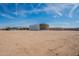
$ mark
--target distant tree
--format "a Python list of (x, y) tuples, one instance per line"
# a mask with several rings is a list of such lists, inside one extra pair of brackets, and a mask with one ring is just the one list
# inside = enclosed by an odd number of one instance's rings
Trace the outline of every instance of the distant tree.
[(10, 30), (10, 27), (6, 27), (5, 30)]

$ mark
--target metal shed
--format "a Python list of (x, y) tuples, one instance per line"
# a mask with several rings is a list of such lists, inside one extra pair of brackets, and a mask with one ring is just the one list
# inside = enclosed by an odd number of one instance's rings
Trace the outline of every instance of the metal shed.
[(29, 28), (31, 30), (48, 30), (49, 26), (48, 24), (33, 24), (35, 25), (30, 25)]

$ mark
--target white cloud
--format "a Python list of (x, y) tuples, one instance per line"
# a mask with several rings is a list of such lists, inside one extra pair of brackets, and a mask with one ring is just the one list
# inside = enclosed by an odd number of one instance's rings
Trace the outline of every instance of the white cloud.
[(48, 7), (49, 11), (55, 12), (57, 15), (62, 16), (62, 11), (61, 13), (62, 8), (61, 10), (58, 5), (51, 4), (47, 4), (47, 9)]
[(5, 4), (0, 4), (0, 5), (3, 9), (4, 12), (9, 12), (8, 8), (7, 7), (8, 3), (3, 3)]
[(75, 23), (79, 23), (79, 20), (78, 20), (76, 21), (75, 22)]
[(74, 13), (76, 9), (79, 5), (79, 4), (75, 4), (72, 8), (69, 13), (69, 17), (71, 17), (72, 18)]
[[(22, 14), (27, 13), (28, 14), (29, 12), (29, 14), (33, 13), (37, 13), (42, 12), (50, 13), (54, 12), (55, 13), (59, 16), (62, 16), (62, 10), (59, 6), (58, 8), (58, 5), (48, 4), (46, 4), (47, 6), (43, 8), (39, 9), (36, 8), (32, 5), (30, 6), (34, 9), (30, 11), (29, 9), (29, 11), (25, 10), (20, 10), (21, 15)], [(40, 4), (38, 4), (38, 7), (42, 5)]]
[(19, 4), (15, 3), (16, 7), (16, 11), (15, 12), (11, 12), (8, 8), (7, 5), (10, 5), (7, 3), (3, 4), (0, 4), (3, 9), (4, 12), (7, 13), (11, 13), (16, 15), (17, 17), (18, 13), (18, 5)]
[(18, 3), (14, 4), (16, 5), (16, 10), (15, 14), (17, 17), (18, 13)]
[(4, 13), (1, 14), (0, 12), (0, 15), (9, 19), (13, 19), (15, 18), (7, 14), (2, 14)]
[[(44, 4), (47, 5), (43, 8), (38, 8), (40, 9), (36, 8), (35, 9), (35, 5), (34, 7), (32, 3), (31, 6), (32, 10), (27, 10), (23, 9), (19, 10), (18, 8), (18, 4), (16, 2), (15, 6), (16, 4), (16, 11), (14, 12), (9, 11), (6, 6), (7, 5), (2, 5), (3, 8), (5, 12), (8, 12), (13, 14), (17, 16), (18, 15), (22, 17), (23, 16), (28, 16), (26, 15), (34, 13), (38, 14), (40, 12), (44, 12), (48, 14), (52, 13), (50, 14), (54, 13), (57, 14), (53, 16), (55, 16), (55, 18), (59, 16), (63, 16), (64, 15), (64, 11), (66, 11), (66, 9), (70, 9), (69, 13), (67, 13), (68, 15), (68, 17), (72, 17), (76, 9), (79, 5), (79, 4), (71, 4), (73, 3), (68, 4), (64, 3), (66, 4), (62, 3), (61, 4), (55, 3), (57, 4), (53, 3)], [(40, 2), (38, 5), (37, 3), (37, 7), (41, 7), (42, 6)], [(26, 5), (26, 4), (25, 3), (25, 5)]]
[(65, 13), (64, 13), (67, 9), (70, 10), (70, 11), (66, 13), (68, 16), (66, 17), (71, 17), (72, 18), (74, 13), (77, 8), (78, 6), (79, 8), (79, 4), (78, 3), (74, 4), (75, 3), (68, 3), (70, 4), (67, 3), (63, 4), (65, 3), (57, 4), (58, 3), (54, 4), (48, 4), (50, 3), (46, 4), (47, 6), (45, 9), (45, 10), (47, 13), (51, 12), (52, 13), (53, 12), (57, 14), (55, 15), (61, 16), (65, 15)]

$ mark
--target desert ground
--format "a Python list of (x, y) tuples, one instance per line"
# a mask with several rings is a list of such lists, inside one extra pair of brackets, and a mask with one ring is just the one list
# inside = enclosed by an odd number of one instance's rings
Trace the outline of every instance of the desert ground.
[(50, 31), (49, 30), (47, 31), (33, 31), (25, 30), (21, 31), (17, 30), (18, 31), (0, 31), (0, 56), (78, 56), (79, 54), (79, 31), (52, 31), (54, 30)]

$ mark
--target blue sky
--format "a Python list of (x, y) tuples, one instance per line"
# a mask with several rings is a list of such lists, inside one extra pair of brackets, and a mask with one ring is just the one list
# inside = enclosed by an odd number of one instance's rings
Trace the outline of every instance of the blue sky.
[(13, 27), (20, 26), (25, 27), (25, 26), (27, 27), (32, 24), (36, 24), (45, 23), (50, 25), (50, 27), (79, 27), (79, 4), (75, 3), (77, 4), (73, 3), (75, 4), (71, 3), (67, 4), (69, 3), (1, 3), (0, 6), (0, 27), (5, 27), (9, 26)]

